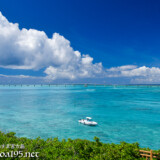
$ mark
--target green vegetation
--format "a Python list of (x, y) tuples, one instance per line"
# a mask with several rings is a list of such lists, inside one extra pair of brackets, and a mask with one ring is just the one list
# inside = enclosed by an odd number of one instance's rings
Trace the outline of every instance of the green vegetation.
[[(30, 159), (51, 160), (105, 160), (128, 160), (143, 159), (140, 157), (139, 150), (140, 148), (138, 143), (129, 144), (129, 143), (122, 142), (119, 144), (107, 144), (100, 142), (99, 138), (95, 137), (94, 142), (87, 140), (75, 139), (77, 140), (71, 140), (71, 139), (59, 141), (58, 138), (53, 138), (55, 139), (50, 138), (46, 140), (40, 139), (42, 138), (33, 139), (23, 138), (19, 138), (15, 136), (15, 133), (11, 132), (6, 134), (1, 132), (0, 133), (0, 156), (4, 156), (2, 152), (4, 152), (7, 156), (6, 158), (0, 158), (0, 159), (19, 159), (23, 160)], [(13, 150), (10, 146), (10, 148), (6, 148), (7, 144), (18, 144), (20, 145), (22, 144), (26, 147), (23, 149), (19, 149), (15, 147)], [(32, 156), (34, 155), (34, 158), (29, 158), (29, 154), (27, 152), (31, 153), (36, 152), (40, 152), (37, 154), (39, 158), (36, 158), (34, 153)], [(9, 152), (8, 154), (11, 155), (11, 150), (14, 157), (15, 158), (9, 157), (11, 158), (8, 158), (7, 152)], [(23, 154), (23, 157), (19, 158), (14, 155), (22, 156)], [(26, 154), (27, 153), (27, 158), (23, 158)], [(4, 144), (6, 146), (1, 146)], [(16, 152), (16, 151), (20, 151), (21, 152)]]

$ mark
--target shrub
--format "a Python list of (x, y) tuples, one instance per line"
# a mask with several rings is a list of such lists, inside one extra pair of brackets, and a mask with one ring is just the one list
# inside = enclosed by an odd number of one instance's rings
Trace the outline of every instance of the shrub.
[[(31, 159), (50, 160), (130, 160), (143, 159), (141, 158), (140, 157), (139, 150), (140, 148), (138, 143), (134, 143), (130, 144), (125, 142), (121, 142), (120, 144), (107, 144), (100, 142), (99, 138), (95, 137), (93, 141), (78, 139), (73, 140), (71, 139), (65, 140), (64, 138), (61, 142), (58, 138), (49, 138), (46, 140), (44, 140), (39, 137), (35, 139), (30, 139), (22, 137), (23, 138), (19, 138), (14, 135), (16, 134), (12, 132), (5, 134), (1, 132), (0, 133), (0, 143), (1, 147), (0, 149), (0, 153), (4, 152), (5, 153), (13, 151), (20, 151), (24, 154), (26, 152), (39, 152), (38, 156), (40, 158), (34, 157)], [(24, 149), (16, 148), (12, 149), (10, 148), (6, 148), (7, 143), (8, 144), (19, 144), (19, 145), (23, 144), (25, 147)], [(16, 159), (25, 160), (30, 159), (29, 157), (25, 158), (16, 156), (18, 157), (11, 158), (13, 157), (6, 157), (5, 159), (11, 160), (12, 159)], [(6, 145), (3, 149), (2, 145), (4, 144)]]

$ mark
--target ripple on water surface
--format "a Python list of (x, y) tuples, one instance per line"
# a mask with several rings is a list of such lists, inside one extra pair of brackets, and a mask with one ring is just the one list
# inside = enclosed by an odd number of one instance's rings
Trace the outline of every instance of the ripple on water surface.
[[(18, 136), (24, 136), (32, 138), (35, 138), (39, 136), (43, 138), (54, 137), (59, 137), (60, 139), (67, 138), (79, 138), (93, 140), (94, 136), (99, 137), (104, 143), (120, 143), (120, 141), (135, 142), (139, 142), (142, 147), (149, 147), (153, 149), (160, 149), (160, 88), (157, 86), (150, 87), (144, 86), (91, 86), (85, 87), (82, 85), (68, 86), (60, 85), (58, 86), (36, 86), (38, 87), (30, 86), (9, 86), (11, 87), (4, 86), (0, 86), (0, 130), (5, 132), (12, 131), (16, 132)], [(94, 127), (86, 126), (78, 123), (78, 119), (87, 117), (85, 116), (90, 116), (94, 118), (94, 120), (98, 122), (98, 126)]]

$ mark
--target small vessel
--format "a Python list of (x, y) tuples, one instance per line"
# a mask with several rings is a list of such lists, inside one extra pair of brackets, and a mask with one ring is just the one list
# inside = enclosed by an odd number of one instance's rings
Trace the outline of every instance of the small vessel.
[(86, 119), (82, 119), (78, 120), (78, 122), (86, 125), (92, 126), (96, 126), (98, 123), (94, 121), (93, 122), (91, 117), (86, 117)]

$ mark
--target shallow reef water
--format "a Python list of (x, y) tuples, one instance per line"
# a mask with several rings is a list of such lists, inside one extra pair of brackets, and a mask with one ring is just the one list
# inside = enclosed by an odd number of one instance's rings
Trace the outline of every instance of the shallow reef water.
[[(7, 132), (11, 131), (16, 132), (16, 136), (22, 137), (35, 138), (39, 136), (42, 138), (46, 139), (50, 137), (58, 137), (59, 139), (70, 138), (74, 139), (78, 138), (92, 140), (95, 136), (99, 137), (102, 142), (109, 143), (120, 143), (120, 141), (125, 141), (130, 143), (138, 141), (141, 147), (149, 147), (152, 149), (160, 149), (160, 86), (117, 86), (89, 85), (86, 87), (83, 85), (55, 85), (19, 86), (4, 86), (0, 86), (0, 130), (3, 132)], [(78, 119), (84, 118), (88, 116), (92, 117), (94, 121), (98, 122), (98, 126), (86, 126), (78, 123)]]

